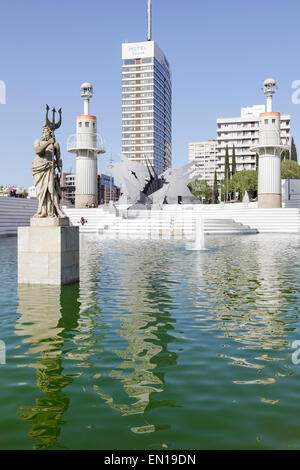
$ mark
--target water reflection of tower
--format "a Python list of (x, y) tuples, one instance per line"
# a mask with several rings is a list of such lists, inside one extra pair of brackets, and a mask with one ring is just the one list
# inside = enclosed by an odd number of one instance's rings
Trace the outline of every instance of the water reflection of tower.
[(193, 295), (196, 311), (191, 314), (200, 329), (214, 329), (223, 331), (224, 337), (234, 340), (242, 345), (242, 349), (285, 349), (288, 344), (285, 328), (285, 323), (280, 319), (285, 303), (284, 293), (285, 289), (284, 278), (280, 276), (279, 269), (283, 260), (279, 260), (278, 239), (272, 240), (271, 235), (266, 238), (248, 238), (240, 239), (233, 249), (229, 247), (216, 256), (213, 263), (207, 263), (197, 275), (196, 259), (191, 259), (188, 270), (196, 274), (189, 279), (190, 287), (190, 294)]
[(69, 398), (62, 390), (73, 382), (73, 379), (63, 374), (62, 359), (64, 343), (66, 339), (72, 337), (71, 331), (77, 327), (79, 315), (78, 292), (78, 287), (74, 285), (61, 288), (46, 286), (30, 286), (20, 285), (18, 289), (19, 303), (18, 312), (20, 316), (16, 325), (16, 334), (23, 337), (22, 342), (29, 345), (26, 355), (33, 359), (33, 366), (36, 370), (37, 386), (42, 393), (41, 397), (37, 398), (34, 405), (19, 408), (19, 416), (30, 423), (30, 430), (29, 434), (37, 443), (33, 448), (44, 449), (57, 445), (64, 412), (69, 408)]
[(99, 304), (99, 282), (101, 274), (101, 270), (99, 252), (99, 238), (95, 235), (84, 234), (84, 243), (81, 244), (80, 257), (80, 264), (81, 268), (80, 275), (79, 295), (80, 311), (80, 321), (78, 327), (79, 333), (73, 339), (76, 349), (76, 353), (72, 353), (72, 359), (79, 361), (79, 363), (91, 366), (91, 357), (94, 353), (102, 351), (100, 345), (96, 346), (95, 343), (97, 341), (94, 336), (96, 327), (103, 329), (103, 321)]
[[(122, 258), (120, 269), (122, 273), (122, 286), (126, 295), (121, 307), (129, 312), (120, 318), (121, 324), (120, 336), (128, 342), (126, 349), (113, 351), (120, 357), (121, 361), (117, 368), (111, 371), (110, 376), (120, 381), (126, 394), (131, 399), (127, 403), (117, 403), (112, 396), (105, 395), (97, 386), (97, 392), (112, 408), (120, 411), (123, 415), (142, 414), (146, 411), (148, 406), (155, 407), (157, 403), (152, 394), (163, 391), (166, 369), (177, 363), (177, 353), (168, 351), (168, 344), (175, 339), (170, 333), (173, 329), (173, 320), (170, 313), (171, 307), (171, 298), (169, 294), (168, 272), (169, 266), (167, 252), (163, 255), (161, 246), (144, 244), (137, 247), (130, 245), (126, 247), (128, 254)], [(144, 432), (151, 432), (155, 426), (142, 426)], [(170, 401), (169, 406), (175, 406)]]
[(101, 276), (101, 268), (99, 256), (99, 239), (96, 235), (88, 234), (84, 236), (84, 243), (81, 244), (80, 257), (80, 264), (81, 268), (80, 277), (80, 295), (81, 313), (90, 309), (97, 309), (97, 304), (99, 289), (99, 283)]
[(190, 319), (194, 321), (194, 327), (211, 333), (218, 346), (218, 356), (222, 362), (229, 361), (230, 366), (234, 365), (233, 381), (238, 384), (271, 384), (277, 382), (278, 378), (290, 374), (288, 357), (289, 353), (289, 331), (298, 318), (286, 312), (291, 303), (287, 280), (297, 278), (297, 274), (291, 274), (282, 245), (284, 240), (268, 234), (268, 237), (246, 237), (239, 239), (239, 243), (232, 239), (232, 246), (228, 245), (217, 253), (213, 263), (209, 262), (202, 266), (202, 272), (198, 274), (195, 265), (196, 259), (190, 258), (189, 271), (195, 275), (190, 277), (187, 293), (192, 300)]
[(253, 239), (253, 245), (251, 250), (253, 267), (251, 270), (252, 275), (246, 275), (248, 280), (243, 281), (245, 291), (250, 284), (253, 290), (248, 295), (248, 308), (244, 315), (244, 331), (240, 328), (238, 340), (242, 342), (249, 348), (256, 348), (259, 350), (278, 350), (285, 349), (288, 345), (288, 341), (285, 329), (285, 323), (281, 317), (285, 304), (284, 289), (284, 277), (281, 277), (279, 270), (281, 263), (278, 247), (278, 237), (273, 240), (271, 235), (266, 238), (261, 238), (258, 243)]

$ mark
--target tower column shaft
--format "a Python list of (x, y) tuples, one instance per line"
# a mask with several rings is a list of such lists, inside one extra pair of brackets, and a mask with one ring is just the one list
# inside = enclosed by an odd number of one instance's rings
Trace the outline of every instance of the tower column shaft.
[[(259, 145), (256, 149), (259, 155), (258, 186), (258, 208), (282, 208), (281, 187), (281, 157), (282, 149), (280, 137), (280, 113), (276, 112), (267, 112), (260, 115), (259, 125), (260, 129), (259, 140)], [(272, 97), (267, 97), (271, 99), (271, 105), (272, 103)]]
[(272, 96), (268, 95), (270, 96), (267, 96), (267, 112), (272, 112)]
[(75, 205), (77, 208), (81, 208), (86, 207), (86, 205), (90, 206), (94, 204), (97, 208), (98, 204), (97, 163), (97, 156), (88, 156), (90, 157), (78, 155), (76, 159), (76, 182)]
[(273, 153), (263, 154), (260, 153), (259, 158), (259, 170), (258, 191), (258, 195), (267, 193), (274, 194), (281, 194), (281, 159), (279, 154), (276, 155), (273, 149)]
[(89, 115), (89, 99), (85, 99), (84, 102), (84, 115)]

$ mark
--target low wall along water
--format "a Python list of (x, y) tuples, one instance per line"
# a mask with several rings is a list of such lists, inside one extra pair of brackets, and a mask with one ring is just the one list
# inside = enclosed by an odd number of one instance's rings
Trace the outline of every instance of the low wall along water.
[(30, 218), (37, 212), (38, 202), (36, 198), (28, 199), (23, 198), (5, 197), (0, 197), (0, 237), (9, 236), (17, 236), (17, 226), (30, 226)]

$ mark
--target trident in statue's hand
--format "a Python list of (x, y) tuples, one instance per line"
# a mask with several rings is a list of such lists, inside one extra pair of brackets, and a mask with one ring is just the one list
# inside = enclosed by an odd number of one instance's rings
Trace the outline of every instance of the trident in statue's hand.
[(51, 129), (53, 133), (53, 138), (54, 136), (54, 131), (60, 127), (62, 122), (62, 111), (61, 107), (58, 111), (59, 115), (59, 120), (56, 124), (55, 119), (56, 109), (54, 108), (52, 109), (53, 117), (51, 122), (48, 117), (48, 113), (50, 109), (48, 105), (46, 105), (46, 125)]
[[(46, 108), (46, 124), (52, 132), (52, 136), (54, 140), (55, 139), (55, 135), (54, 134), (55, 130), (59, 128), (61, 126), (62, 120), (62, 110), (61, 108), (58, 110), (59, 118), (58, 122), (55, 122), (55, 117), (56, 111), (55, 106), (52, 110), (52, 121), (49, 120), (48, 113), (50, 109), (47, 103)], [(54, 217), (54, 164), (55, 148), (53, 144), (52, 159), (52, 211)]]

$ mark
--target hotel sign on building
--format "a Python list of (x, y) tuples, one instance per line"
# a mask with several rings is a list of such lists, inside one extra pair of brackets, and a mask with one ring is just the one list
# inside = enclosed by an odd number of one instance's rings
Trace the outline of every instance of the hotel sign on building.
[(164, 54), (159, 47), (154, 41), (145, 41), (147, 42), (127, 43), (122, 43), (122, 59), (124, 60), (137, 59), (145, 57), (148, 58), (155, 57), (161, 65), (165, 68), (169, 75), (170, 79), (172, 79), (171, 69), (169, 63), (166, 58)]

